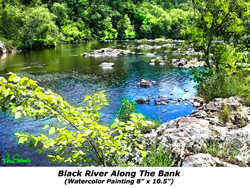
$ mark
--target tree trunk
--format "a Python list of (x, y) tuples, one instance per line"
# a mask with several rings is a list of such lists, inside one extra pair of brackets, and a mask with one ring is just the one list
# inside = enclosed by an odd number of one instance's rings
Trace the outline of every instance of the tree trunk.
[(205, 52), (205, 62), (206, 64), (209, 68), (210, 70), (211, 66), (209, 60), (209, 51), (208, 48)]

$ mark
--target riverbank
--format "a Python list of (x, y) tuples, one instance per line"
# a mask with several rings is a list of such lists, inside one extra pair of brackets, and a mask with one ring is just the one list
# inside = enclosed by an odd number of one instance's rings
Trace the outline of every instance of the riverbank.
[[(174, 165), (182, 167), (216, 167), (223, 166), (228, 167), (249, 166), (250, 152), (250, 107), (245, 106), (244, 100), (238, 97), (231, 97), (226, 99), (218, 98), (206, 103), (200, 98), (194, 98), (194, 102), (201, 107), (196, 108), (198, 109), (193, 111), (187, 116), (181, 117), (163, 124), (156, 129), (151, 130), (151, 132), (143, 135), (140, 141), (146, 146), (148, 153), (155, 142), (156, 142), (159, 150), (160, 144), (165, 151), (170, 149), (174, 157)], [(143, 159), (138, 156), (134, 158), (137, 162)]]
[[(185, 42), (182, 40), (164, 39), (135, 39), (131, 40), (127, 39), (125, 40), (104, 40), (106, 41), (100, 40), (77, 40), (70, 42), (61, 41), (59, 42), (55, 42), (55, 45), (51, 45), (43, 46), (38, 47), (38, 49), (41, 49), (52, 48), (59, 44), (64, 44), (73, 43), (75, 44), (80, 43), (97, 42), (117, 42), (115, 41), (124, 42), (131, 42), (131, 41), (139, 43), (156, 42), (166, 42), (177, 43), (181, 43)], [(33, 49), (17, 49), (16, 47), (9, 45), (6, 43), (0, 40), (0, 54), (14, 53), (26, 51), (31, 50)]]
[(13, 53), (21, 52), (24, 51), (20, 49), (16, 49), (15, 47), (5, 43), (0, 40), (0, 54), (4, 54)]

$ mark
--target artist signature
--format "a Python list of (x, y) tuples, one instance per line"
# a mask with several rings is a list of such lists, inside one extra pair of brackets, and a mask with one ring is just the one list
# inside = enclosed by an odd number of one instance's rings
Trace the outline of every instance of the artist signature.
[(21, 158), (18, 158), (21, 156), (18, 154), (16, 154), (12, 156), (12, 159), (10, 159), (9, 154), (8, 152), (4, 157), (3, 155), (2, 161), (3, 159), (3, 164), (8, 163), (29, 163), (31, 162), (30, 158), (25, 159)]

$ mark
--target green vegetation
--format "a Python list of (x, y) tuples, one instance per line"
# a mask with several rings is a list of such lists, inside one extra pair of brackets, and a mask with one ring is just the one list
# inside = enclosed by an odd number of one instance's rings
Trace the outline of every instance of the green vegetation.
[(201, 96), (207, 102), (215, 98), (227, 98), (231, 96), (238, 96), (243, 98), (249, 104), (250, 100), (248, 93), (250, 92), (249, 73), (248, 67), (249, 61), (249, 57), (246, 52), (248, 48), (247, 42), (249, 34), (249, 2), (245, 0), (207, 0), (203, 1), (199, 0), (192, 0), (195, 13), (192, 20), (193, 22), (192, 26), (187, 28), (186, 30), (182, 30), (182, 35), (186, 40), (186, 44), (193, 46), (195, 50), (200, 51), (204, 53), (203, 59), (205, 60), (206, 64), (209, 69), (195, 70), (190, 71), (193, 75), (198, 87), (197, 95)]
[(204, 151), (209, 154), (215, 157), (218, 157), (223, 159), (227, 162), (234, 162), (236, 161), (235, 158), (239, 153), (240, 155), (240, 151), (231, 147), (226, 145), (221, 148), (220, 148), (218, 143), (215, 140), (211, 139), (204, 142), (206, 143), (204, 147)]
[(250, 90), (250, 78), (248, 68), (241, 68), (235, 69), (235, 67), (233, 68), (226, 68), (220, 65), (217, 69), (216, 67), (209, 69), (202, 69), (192, 70), (190, 71), (193, 76), (194, 80), (197, 81), (197, 95), (203, 97), (207, 103), (215, 98), (227, 98), (232, 96), (236, 96), (240, 97), (244, 99), (247, 105), (250, 105), (250, 98), (249, 94)]
[(220, 110), (219, 116), (219, 120), (224, 124), (228, 122), (230, 118), (231, 108), (227, 106), (229, 105), (226, 104), (225, 105), (221, 111)]
[(162, 144), (159, 145), (158, 150), (155, 143), (152, 148), (150, 153), (149, 153), (148, 157), (144, 158), (144, 160), (141, 166), (154, 167), (168, 167), (173, 166), (174, 162), (173, 156), (172, 155), (171, 150), (169, 150), (163, 151)]
[[(194, 21), (194, 26), (182, 31), (182, 33), (186, 40), (188, 44), (193, 44), (194, 48), (200, 51), (204, 52), (205, 58), (205, 62), (210, 69), (212, 66), (209, 60), (210, 54), (211, 52), (214, 56), (214, 64), (216, 65), (222, 63), (219, 59), (223, 50), (221, 50), (221, 44), (214, 43), (220, 39), (225, 43), (231, 43), (232, 39), (238, 38), (244, 34), (245, 30), (242, 19), (248, 16), (248, 9), (249, 3), (244, 0), (191, 0), (195, 10)], [(223, 48), (228, 47), (223, 44)]]
[[(134, 113), (136, 113), (135, 106), (136, 108), (136, 103), (132, 101), (125, 97), (123, 97), (122, 102), (122, 104), (117, 114), (117, 117), (120, 121), (125, 122), (130, 121), (131, 115)], [(151, 130), (151, 129), (155, 129), (159, 127), (161, 124), (161, 122), (159, 121), (155, 121), (147, 120), (146, 122), (146, 126), (145, 126), (140, 130), (144, 133), (152, 131)]]
[(22, 0), (6, 1), (0, 0), (0, 35), (3, 40), (18, 48), (36, 48), (44, 46), (53, 46), (56, 42), (63, 41), (70, 42), (78, 40), (102, 40), (111, 39), (158, 38), (162, 37), (182, 39), (181, 33), (181, 29), (185, 29), (190, 23), (193, 13), (192, 8), (190, 5), (190, 0), (180, 0), (176, 1), (170, 0), (155, 0), (151, 1), (147, 0), (142, 1), (122, 0), (115, 1), (109, 0), (102, 1), (92, 0), (59, 0)]
[(136, 113), (135, 112), (136, 103), (130, 100), (125, 97), (123, 97), (122, 102), (121, 108), (120, 108), (118, 112), (117, 117), (120, 121), (127, 122), (129, 120), (132, 113)]
[[(111, 126), (112, 130), (97, 123), (100, 117), (98, 110), (100, 110), (102, 105), (107, 105), (107, 102), (102, 92), (92, 96), (86, 96), (85, 100), (89, 102), (89, 106), (85, 108), (80, 107), (76, 108), (70, 105), (66, 102), (58, 95), (54, 93), (50, 90), (39, 87), (36, 82), (25, 77), (22, 78), (12, 73), (7, 80), (1, 76), (0, 81), (0, 106), (2, 111), (10, 113), (16, 119), (23, 117), (34, 117), (40, 119), (47, 117), (52, 118), (56, 118), (58, 123), (55, 125), (45, 125), (42, 129), (48, 129), (48, 137), (43, 134), (38, 136), (28, 135), (22, 132), (14, 133), (18, 139), (18, 143), (22, 144), (29, 141), (31, 147), (40, 147), (40, 155), (46, 149), (53, 148), (54, 152), (48, 156), (53, 162), (64, 163), (85, 164), (88, 162), (94, 162), (103, 166), (114, 166), (123, 163), (124, 165), (129, 162), (124, 156), (131, 157), (132, 153), (136, 151), (140, 153), (143, 158), (148, 154), (144, 150), (144, 146), (133, 139), (140, 136), (141, 129), (146, 126), (145, 117), (140, 114), (131, 114), (130, 121), (124, 123), (116, 119), (113, 125)], [(94, 153), (93, 157), (90, 153)]]
[(241, 76), (237, 75), (233, 75), (229, 73), (228, 72), (225, 68), (221, 67), (220, 68), (216, 68), (201, 70), (192, 70), (191, 72), (194, 76), (194, 80), (197, 81), (198, 85), (197, 94), (198, 95), (204, 98), (206, 102), (208, 102), (215, 98), (227, 98), (231, 96), (234, 96), (239, 95), (240, 85), (242, 82)]

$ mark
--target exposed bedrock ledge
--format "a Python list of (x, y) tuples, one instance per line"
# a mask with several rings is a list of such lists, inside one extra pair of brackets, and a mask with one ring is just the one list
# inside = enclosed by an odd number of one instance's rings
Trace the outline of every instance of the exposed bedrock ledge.
[[(143, 135), (143, 143), (145, 143), (147, 149), (149, 150), (153, 143), (157, 142), (158, 146), (161, 144), (164, 149), (170, 148), (178, 161), (178, 166), (235, 166), (219, 158), (210, 156), (209, 154), (204, 154), (204, 148), (209, 140), (213, 140), (221, 149), (230, 147), (231, 151), (239, 151), (235, 159), (243, 164), (250, 160), (250, 108), (244, 105), (244, 100), (238, 97), (231, 97), (227, 99), (217, 98), (206, 104), (201, 98), (195, 98), (195, 102), (199, 103), (200, 107), (196, 110), (192, 111), (188, 116), (178, 118), (161, 125), (156, 129), (154, 129), (149, 133)], [(227, 122), (222, 122), (220, 116), (226, 104), (231, 110)]]

